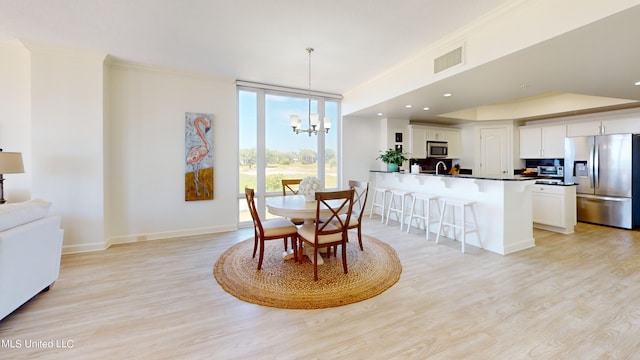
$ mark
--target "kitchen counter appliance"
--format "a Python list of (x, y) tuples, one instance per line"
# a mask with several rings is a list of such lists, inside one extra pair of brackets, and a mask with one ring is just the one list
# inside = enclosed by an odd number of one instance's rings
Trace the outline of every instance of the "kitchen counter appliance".
[(427, 158), (446, 158), (448, 155), (448, 143), (440, 141), (427, 141), (426, 144), (427, 154)]
[(577, 219), (580, 221), (630, 229), (640, 225), (640, 184), (636, 185), (640, 180), (640, 135), (623, 134), (565, 138), (565, 174), (564, 179), (566, 183), (576, 183)]
[(537, 166), (537, 176), (541, 177), (560, 178), (564, 178), (564, 166)]

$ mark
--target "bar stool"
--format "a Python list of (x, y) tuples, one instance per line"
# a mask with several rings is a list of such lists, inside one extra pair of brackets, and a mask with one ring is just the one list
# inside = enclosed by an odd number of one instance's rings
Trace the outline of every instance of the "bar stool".
[[(381, 223), (384, 223), (384, 216), (386, 201), (386, 196), (390, 189), (382, 187), (378, 187), (374, 189), (372, 204), (370, 212), (370, 219), (371, 219), (374, 212), (374, 209), (377, 207), (381, 208)], [(380, 197), (377, 195), (380, 195), (382, 199), (382, 203), (376, 203), (376, 199)]]
[[(403, 224), (405, 216), (404, 209), (405, 211), (405, 202), (406, 196), (410, 196), (411, 192), (403, 190), (397, 189), (390, 189), (391, 197), (387, 211), (387, 217), (386, 224), (388, 224), (389, 219), (391, 212), (396, 213), (396, 217), (400, 223), (400, 231), (402, 231)], [(397, 204), (396, 201), (397, 197), (400, 203), (401, 204)]]
[[(438, 232), (436, 239), (436, 243), (439, 243), (439, 239), (443, 229), (443, 226), (450, 226), (454, 228), (454, 240), (456, 237), (456, 229), (461, 229), (461, 250), (463, 254), (465, 252), (466, 234), (476, 232), (478, 237), (478, 243), (482, 249), (482, 245), (478, 228), (476, 215), (473, 207), (474, 203), (473, 201), (469, 201), (462, 199), (455, 199), (447, 198), (443, 200), (443, 205), (440, 217)], [(461, 209), (462, 217), (460, 224), (456, 224), (455, 214), (457, 209)], [(465, 214), (467, 209), (471, 211), (473, 223), (467, 223)], [(444, 220), (449, 208), (451, 212), (451, 223)], [(467, 226), (472, 226), (472, 228), (468, 230)]]
[[(416, 227), (418, 227), (419, 229), (417, 220), (420, 219), (424, 225), (426, 232), (426, 239), (429, 239), (430, 228), (432, 223), (439, 223), (439, 220), (441, 211), (438, 197), (434, 195), (422, 193), (412, 193), (412, 201), (410, 207), (409, 218), (407, 230), (408, 234), (410, 231), (411, 225), (413, 218), (416, 218)], [(434, 201), (438, 212), (435, 218), (435, 220), (431, 213), (432, 202)], [(420, 214), (416, 212), (416, 203), (421, 202)]]

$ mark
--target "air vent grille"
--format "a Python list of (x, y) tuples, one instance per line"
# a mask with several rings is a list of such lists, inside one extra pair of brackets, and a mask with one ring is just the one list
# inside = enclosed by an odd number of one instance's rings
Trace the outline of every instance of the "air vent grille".
[(459, 47), (439, 57), (434, 59), (434, 73), (440, 72), (454, 66), (462, 63), (462, 47)]

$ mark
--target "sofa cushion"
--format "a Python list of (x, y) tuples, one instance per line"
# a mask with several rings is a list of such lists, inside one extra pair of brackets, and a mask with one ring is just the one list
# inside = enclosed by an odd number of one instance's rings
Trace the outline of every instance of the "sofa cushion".
[(0, 205), (0, 231), (2, 231), (36, 220), (43, 218), (48, 214), (51, 203), (40, 199), (35, 199), (33, 200), (16, 203), (8, 203)]

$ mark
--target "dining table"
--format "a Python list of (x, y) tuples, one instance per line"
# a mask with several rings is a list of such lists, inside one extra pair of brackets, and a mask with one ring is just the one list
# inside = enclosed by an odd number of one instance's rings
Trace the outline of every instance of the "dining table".
[[(309, 224), (313, 224), (316, 217), (317, 200), (307, 201), (303, 195), (287, 195), (285, 196), (276, 196), (267, 198), (266, 203), (267, 211), (271, 214), (288, 218), (294, 218), (303, 219), (305, 225)], [(332, 213), (330, 209), (323, 206), (320, 207), (320, 217), (329, 217)], [(306, 246), (304, 249), (304, 254), (313, 262), (313, 247)], [(318, 255), (318, 265), (322, 265), (323, 261), (322, 257)], [(333, 206), (332, 201), (341, 202), (341, 200), (330, 200), (327, 202)], [(289, 257), (289, 254), (282, 254), (286, 257)]]

